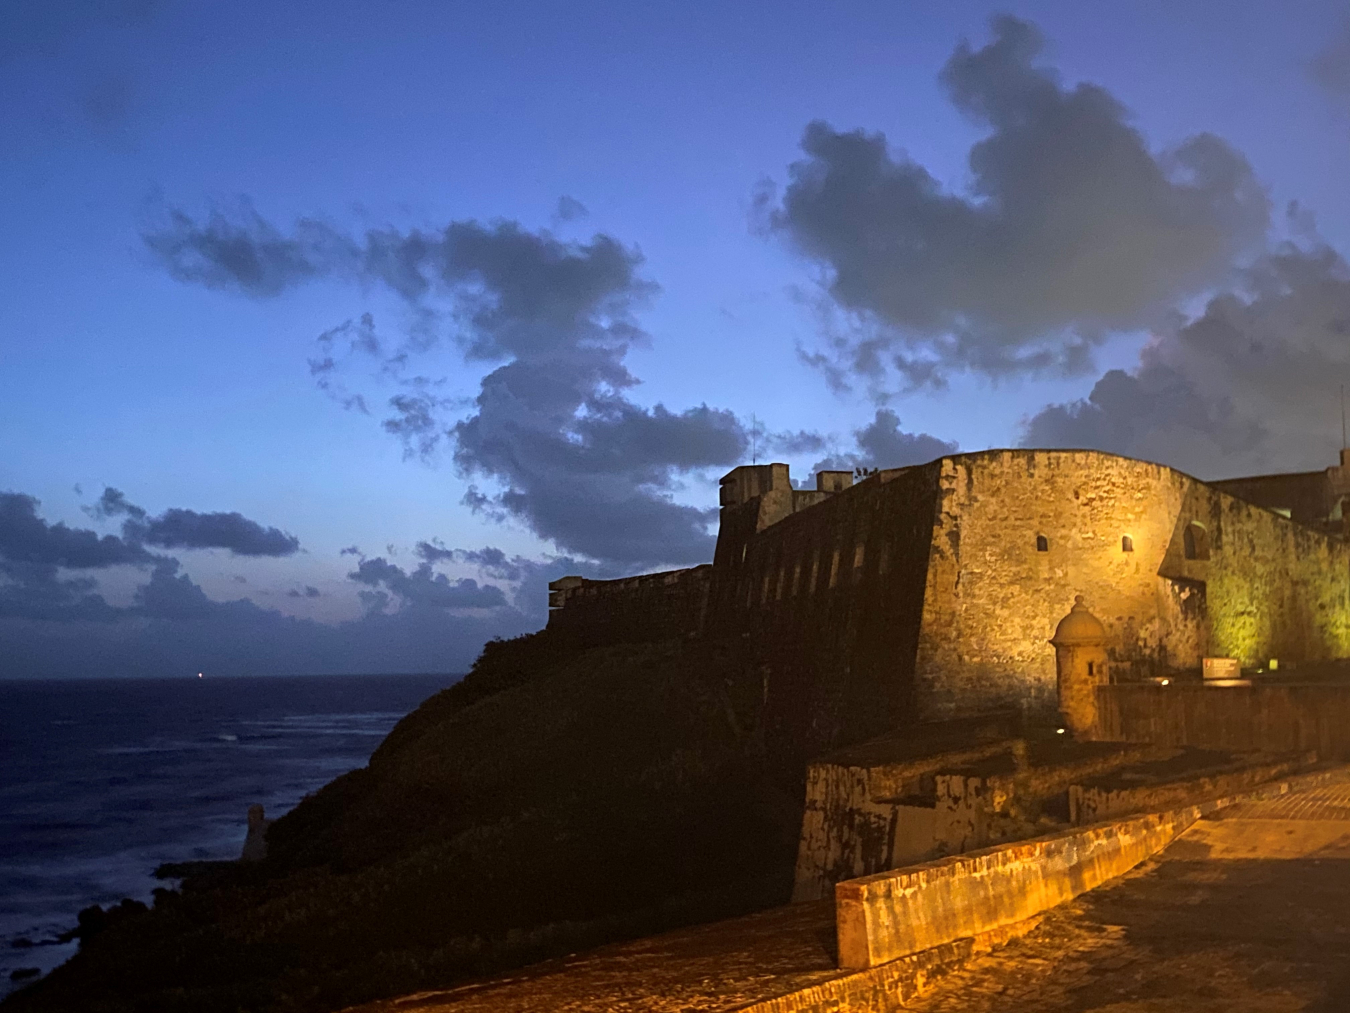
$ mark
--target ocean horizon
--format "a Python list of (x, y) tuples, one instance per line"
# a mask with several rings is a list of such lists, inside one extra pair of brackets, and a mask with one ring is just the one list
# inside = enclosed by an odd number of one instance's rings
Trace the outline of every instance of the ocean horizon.
[(0, 996), (10, 990), (13, 971), (35, 967), (45, 974), (75, 952), (78, 943), (55, 943), (56, 936), (74, 927), (78, 911), (93, 904), (105, 905), (129, 898), (151, 903), (153, 889), (177, 884), (153, 878), (162, 863), (237, 859), (246, 836), (246, 809), (257, 802), (273, 820), (338, 775), (362, 766), (396, 723), (429, 696), (462, 678), (461, 674), (373, 675), (211, 676), (191, 677), (0, 679)]

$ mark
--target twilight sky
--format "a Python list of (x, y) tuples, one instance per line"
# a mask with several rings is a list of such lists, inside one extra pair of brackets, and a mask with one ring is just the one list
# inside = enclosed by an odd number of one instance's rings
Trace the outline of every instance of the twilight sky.
[(612, 575), (710, 560), (718, 476), (752, 457), (789, 461), (801, 481), (819, 464), (895, 466), (992, 446), (1089, 446), (1161, 461), (1205, 478), (1326, 467), (1340, 444), (1339, 390), (1350, 372), (1350, 10), (1342, 0), (1136, 2), (536, 3), (172, 3), (167, 0), (0, 0), (0, 184), (7, 195), (0, 260), (0, 677), (465, 670), (485, 639), (542, 625), (547, 581), (566, 572)]

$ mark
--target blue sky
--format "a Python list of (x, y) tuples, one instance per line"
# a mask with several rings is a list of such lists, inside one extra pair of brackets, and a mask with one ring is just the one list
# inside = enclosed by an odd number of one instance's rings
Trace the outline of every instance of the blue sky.
[[(805, 479), (816, 463), (902, 465), (954, 446), (1084, 445), (1158, 459), (1207, 477), (1325, 466), (1339, 441), (1336, 391), (1350, 372), (1350, 288), (1341, 254), (1350, 249), (1350, 30), (1344, 3), (1177, 3), (262, 4), (86, 2), (0, 6), (0, 181), (9, 197), (0, 255), (0, 485), (14, 530), (0, 533), (0, 677), (228, 671), (462, 670), (485, 637), (539, 626), (544, 581), (563, 572), (617, 573), (706, 559), (716, 478), (757, 446)], [(114, 537), (124, 554), (76, 558), (54, 530)], [(143, 514), (97, 507), (108, 487)], [(255, 540), (273, 527), (299, 544)]]

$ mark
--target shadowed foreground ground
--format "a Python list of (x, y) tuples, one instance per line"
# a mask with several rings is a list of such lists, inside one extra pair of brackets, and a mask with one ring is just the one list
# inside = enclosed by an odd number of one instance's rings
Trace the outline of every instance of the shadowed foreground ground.
[(789, 896), (801, 811), (801, 765), (773, 758), (764, 746), (762, 677), (739, 656), (740, 645), (674, 642), (564, 651), (543, 633), (488, 645), (469, 677), (431, 698), (397, 725), (366, 766), (336, 779), (271, 826), (265, 862), (225, 865), (187, 877), (180, 891), (159, 894), (152, 910), (120, 912), (83, 942), (70, 962), (0, 1002), (5, 1013), (318, 1013), (420, 989), (442, 988), (601, 944), (783, 904)]
[[(1113, 883), (1052, 911), (1031, 934), (957, 971), (904, 1009), (926, 1013), (1195, 1013), (1205, 1011), (1240, 1013), (1350, 1012), (1350, 784), (1341, 782), (1267, 802), (1243, 803), (1197, 824), (1160, 856)], [(466, 988), (374, 1004), (362, 1013), (528, 1013), (602, 1011), (680, 1013), (724, 1011), (839, 977), (833, 963), (830, 903), (789, 908), (586, 953)], [(863, 1013), (843, 1005), (838, 1013)]]

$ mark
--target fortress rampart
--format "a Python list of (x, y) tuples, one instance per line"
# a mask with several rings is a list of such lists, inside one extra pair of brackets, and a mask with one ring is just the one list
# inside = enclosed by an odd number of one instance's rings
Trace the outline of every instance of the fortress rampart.
[[(1085, 450), (996, 450), (944, 457), (929, 464), (874, 473), (855, 483), (849, 473), (821, 472), (815, 490), (793, 489), (783, 464), (739, 467), (722, 479), (720, 528), (713, 565), (617, 581), (566, 578), (552, 584), (550, 628), (578, 645), (696, 634), (745, 644), (763, 679), (767, 737), (805, 756), (906, 724), (1011, 708), (1051, 716), (1057, 710), (1055, 652), (1048, 640), (1077, 595), (1082, 595), (1105, 629), (1111, 683), (1137, 682), (1197, 668), (1205, 655), (1231, 657), (1247, 668), (1350, 657), (1350, 549), (1320, 516), (1294, 520), (1279, 506), (1259, 505), (1161, 465)], [(1279, 497), (1288, 483), (1232, 480), (1227, 489), (1261, 488)], [(1340, 517), (1339, 499), (1322, 507)]]
[(594, 580), (576, 576), (565, 577), (550, 584), (548, 629), (554, 637), (572, 647), (585, 648), (612, 643), (655, 641), (696, 634), (703, 629), (713, 566), (705, 564), (697, 567), (611, 580)]

